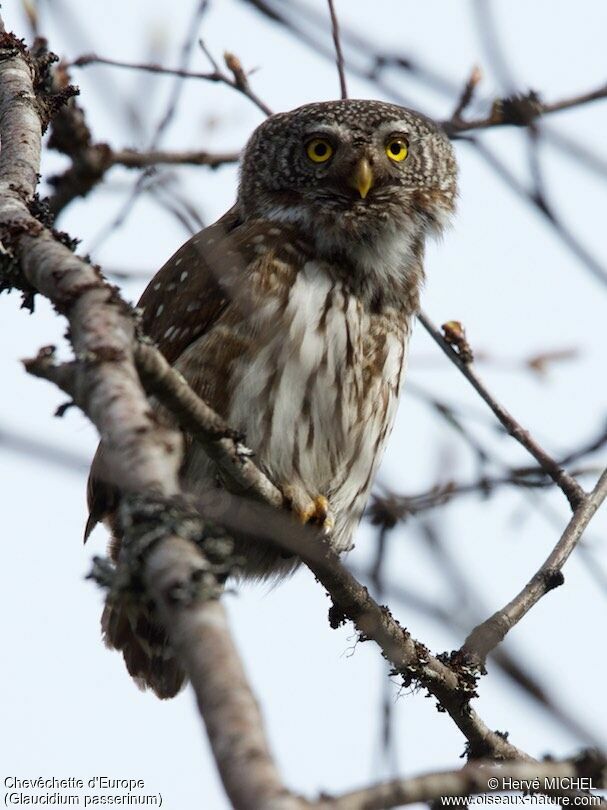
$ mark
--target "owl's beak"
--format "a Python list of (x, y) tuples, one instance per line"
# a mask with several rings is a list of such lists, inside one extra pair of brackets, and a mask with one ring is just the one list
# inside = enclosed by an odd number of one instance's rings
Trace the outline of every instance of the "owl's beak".
[(349, 181), (351, 186), (359, 192), (361, 198), (365, 199), (374, 182), (374, 178), (371, 166), (367, 158), (364, 157), (359, 160)]

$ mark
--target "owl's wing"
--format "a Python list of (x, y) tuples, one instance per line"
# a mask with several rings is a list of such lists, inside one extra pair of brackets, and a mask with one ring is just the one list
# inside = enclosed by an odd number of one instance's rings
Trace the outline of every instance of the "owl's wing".
[[(239, 271), (238, 262), (245, 265), (246, 259), (238, 251), (231, 233), (238, 225), (238, 217), (235, 209), (231, 209), (217, 222), (195, 235), (178, 250), (155, 275), (141, 297), (138, 306), (142, 311), (142, 329), (156, 344), (171, 365), (188, 346), (212, 328), (229, 304), (230, 296), (226, 281)], [(85, 541), (96, 524), (113, 513), (117, 505), (118, 493), (109, 481), (104, 469), (103, 448), (100, 443), (92, 464), (87, 485), (87, 497), (89, 513), (84, 536)]]
[(152, 279), (141, 296), (138, 306), (142, 311), (142, 325), (144, 333), (151, 338), (171, 365), (189, 345), (210, 329), (225, 309), (229, 301), (228, 292), (222, 282), (222, 276), (229, 261), (233, 243), (228, 234), (238, 225), (237, 213), (232, 209), (217, 222), (201, 231), (185, 243), (165, 264)]

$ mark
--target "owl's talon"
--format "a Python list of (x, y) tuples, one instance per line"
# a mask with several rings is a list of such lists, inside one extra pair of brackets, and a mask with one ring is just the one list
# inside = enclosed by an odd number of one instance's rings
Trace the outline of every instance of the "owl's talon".
[(308, 502), (305, 506), (299, 508), (295, 506), (294, 510), (298, 517), (301, 523), (318, 525), (323, 529), (323, 533), (330, 534), (334, 527), (334, 518), (331, 511), (329, 501), (325, 496), (319, 495), (312, 502)]

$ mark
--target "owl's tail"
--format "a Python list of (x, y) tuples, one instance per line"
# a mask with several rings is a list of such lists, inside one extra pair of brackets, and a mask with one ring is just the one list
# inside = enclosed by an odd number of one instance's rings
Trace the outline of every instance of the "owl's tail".
[(121, 651), (128, 671), (139, 687), (144, 690), (150, 688), (161, 699), (173, 698), (185, 685), (186, 675), (173, 654), (165, 631), (155, 619), (152, 608), (140, 603), (112, 602), (105, 605), (101, 620), (104, 641), (109, 648)]

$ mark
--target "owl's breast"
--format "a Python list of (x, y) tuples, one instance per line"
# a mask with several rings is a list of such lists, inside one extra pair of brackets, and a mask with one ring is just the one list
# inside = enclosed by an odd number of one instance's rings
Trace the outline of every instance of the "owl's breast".
[(301, 489), (308, 496), (327, 495), (336, 515), (336, 531), (339, 527), (340, 514), (365, 499), (395, 414), (404, 369), (409, 323), (395, 312), (371, 313), (340, 281), (336, 281), (315, 262), (307, 262), (285, 295), (277, 297), (257, 312), (249, 349), (234, 361), (230, 374), (229, 423), (242, 430), (262, 466), (278, 485)]

